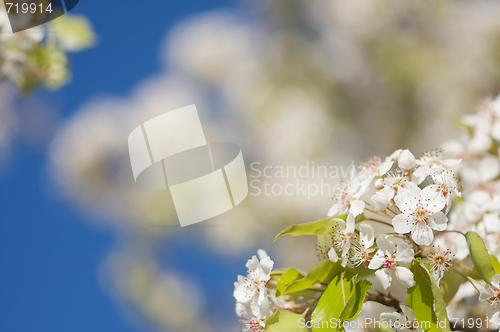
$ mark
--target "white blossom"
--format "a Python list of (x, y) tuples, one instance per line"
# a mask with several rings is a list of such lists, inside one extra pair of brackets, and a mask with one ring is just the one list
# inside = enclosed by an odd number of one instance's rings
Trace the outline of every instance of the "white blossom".
[(329, 259), (333, 262), (337, 262), (339, 259), (337, 252), (341, 254), (340, 258), (342, 258), (342, 266), (346, 266), (348, 257), (348, 253), (352, 242), (351, 243), (355, 229), (355, 220), (352, 214), (348, 214), (345, 222), (338, 218), (337, 223), (332, 233), (331, 234), (333, 242), (333, 247), (329, 250), (328, 255)]
[(408, 332), (424, 332), (417, 319), (416, 315), (411, 308), (404, 305), (400, 305), (401, 311), (402, 309), (402, 314), (396, 312), (388, 313), (380, 313), (380, 319), (385, 322), (389, 323), (395, 331)]
[(480, 292), (479, 301), (484, 302), (482, 301), (487, 301), (491, 304), (488, 307), (486, 315), (489, 321), (494, 325), (500, 324), (500, 274), (497, 274), (492, 278), (491, 285), (487, 284), (485, 286)]
[(329, 217), (346, 213), (349, 211), (355, 217), (362, 213), (365, 206), (365, 202), (359, 198), (366, 192), (366, 191), (372, 180), (370, 176), (363, 172), (357, 173), (355, 168), (353, 166), (350, 170), (350, 176), (347, 182), (342, 184), (340, 188), (336, 193), (334, 199), (334, 203), (328, 213)]
[(385, 158), (383, 163), (379, 157), (374, 157), (369, 160), (363, 167), (361, 172), (368, 173), (372, 177), (380, 177), (386, 174), (392, 167), (394, 163), (394, 159), (398, 156), (401, 150), (397, 150), (390, 156)]
[(372, 247), (374, 243), (374, 230), (372, 226), (365, 223), (361, 223), (359, 227), (360, 231), (360, 241), (359, 241), (353, 245), (351, 260), (354, 266), (358, 266), (362, 264), (371, 260), (370, 254), (375, 250)]
[(431, 270), (438, 286), (439, 287), (440, 282), (444, 276), (444, 273), (454, 264), (451, 264), (451, 258), (452, 256), (450, 251), (446, 250), (442, 251), (440, 247), (436, 246), (435, 253), (427, 256), (427, 257), (433, 264)]
[(396, 247), (393, 242), (388, 240), (388, 237), (385, 233), (376, 238), (379, 249), (372, 259), (368, 267), (370, 269), (378, 269), (381, 267), (383, 268), (375, 272), (376, 277), (381, 283), (384, 289), (386, 289), (391, 285), (393, 272), (395, 274), (397, 279), (406, 287), (411, 287), (415, 284), (412, 272), (407, 267), (414, 257), (414, 251), (404, 242), (399, 243), (396, 251)]
[(463, 235), (455, 232), (448, 232), (441, 234), (436, 237), (433, 242), (436, 247), (438, 246), (444, 250), (453, 253), (455, 258), (459, 260), (463, 260), (468, 256), (469, 252), (467, 242)]
[(258, 253), (259, 259), (255, 255), (247, 262), (246, 266), (248, 270), (246, 277), (242, 276), (238, 276), (238, 280), (235, 284), (234, 296), (239, 303), (245, 307), (246, 313), (246, 317), (250, 318), (254, 317), (258, 319), (269, 316), (270, 312), (266, 284), (269, 280), (271, 271), (273, 267), (274, 263), (264, 250), (259, 250)]
[(446, 171), (446, 170), (438, 174), (432, 174), (431, 176), (434, 182), (434, 185), (430, 185), (427, 187), (435, 189), (439, 193), (439, 197), (445, 201), (446, 209), (447, 213), (451, 207), (452, 195), (456, 196), (461, 197), (461, 193), (458, 189), (458, 183), (456, 179), (451, 171)]
[(452, 170), (452, 168), (460, 164), (461, 160), (459, 159), (449, 159), (443, 160), (439, 151), (433, 151), (424, 154), (420, 159), (416, 160), (417, 168), (412, 175), (413, 179), (417, 184), (421, 184), (425, 179), (428, 176), (432, 174), (438, 174), (445, 170)]
[(447, 228), (447, 218), (441, 210), (444, 208), (445, 202), (438, 194), (434, 188), (430, 187), (426, 187), (422, 191), (419, 187), (412, 190), (402, 190), (396, 197), (396, 205), (402, 212), (393, 218), (392, 223), (396, 232), (402, 234), (410, 233), (414, 242), (420, 245), (427, 245), (431, 244), (434, 237), (433, 230), (442, 231)]
[(500, 163), (498, 157), (494, 156), (486, 156), (480, 159), (475, 159), (463, 167), (461, 171), (461, 176), (465, 184), (469, 187), (473, 189), (486, 189), (488, 184), (500, 174)]

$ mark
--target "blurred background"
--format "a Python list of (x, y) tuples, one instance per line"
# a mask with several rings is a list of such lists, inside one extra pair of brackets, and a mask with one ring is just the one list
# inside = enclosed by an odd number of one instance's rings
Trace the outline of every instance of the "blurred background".
[[(143, 191), (134, 186), (126, 139), (133, 128), (157, 115), (195, 102), (208, 140), (232, 142), (241, 146), (249, 175), (252, 161), (263, 167), (318, 165), (344, 167), (367, 160), (374, 155), (386, 156), (398, 148), (410, 148), (417, 156), (460, 134), (453, 119), (472, 110), (480, 99), (500, 93), (500, 3), (496, 1), (344, 0), (326, 2), (295, 0), (238, 1), (234, 0), (194, 1), (184, 2), (82, 2), (70, 13), (89, 22), (69, 28), (57, 20), (45, 27), (47, 45), (55, 33), (63, 54), (46, 61), (52, 75), (38, 77), (36, 87), (19, 79), (19, 72), (7, 67), (10, 41), (3, 32), (0, 41), (1, 86), (0, 91), (0, 331), (130, 331), (203, 332), (240, 330), (240, 323), (234, 313), (233, 284), (238, 274), (246, 274), (245, 263), (260, 247), (267, 250), (278, 267), (293, 265), (306, 269), (317, 261), (314, 238), (283, 238), (273, 244), (274, 235), (290, 224), (312, 221), (326, 216), (334, 195), (249, 195), (245, 201), (229, 212), (193, 227), (179, 228), (174, 209), (160, 191)], [(273, 178), (268, 182), (285, 185), (297, 179)], [(79, 30), (79, 39), (64, 33)], [(85, 40), (85, 47), (75, 47), (75, 41)], [(28, 31), (22, 38), (34, 39), (35, 34)], [(322, 179), (332, 184), (340, 180), (330, 177)]]

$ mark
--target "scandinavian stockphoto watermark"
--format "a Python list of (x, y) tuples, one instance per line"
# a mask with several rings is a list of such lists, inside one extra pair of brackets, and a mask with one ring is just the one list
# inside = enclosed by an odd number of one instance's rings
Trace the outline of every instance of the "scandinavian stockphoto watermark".
[(129, 152), (134, 179), (138, 185), (148, 189), (161, 189), (170, 191), (180, 224), (186, 226), (206, 220), (226, 212), (243, 201), (248, 193), (248, 185), (245, 166), (241, 150), (236, 144), (224, 142), (207, 142), (195, 104), (181, 108), (165, 113), (145, 122), (132, 131), (128, 138)]
[[(364, 329), (370, 328), (379, 329), (393, 329), (397, 331), (404, 330), (416, 330), (420, 326), (424, 331), (431, 328), (431, 322), (427, 321), (409, 320), (403, 321), (388, 319), (390, 320), (380, 320), (376, 318), (371, 318), (367, 317), (363, 318), (359, 318), (343, 321), (336, 318), (332, 318), (329, 320), (305, 320), (303, 317), (298, 319), (298, 328), (319, 329)], [(439, 328), (446, 328), (448, 323), (454, 329), (463, 329), (467, 328), (471, 329), (492, 328), (498, 328), (498, 326), (490, 323), (487, 319), (475, 318), (450, 318), (449, 323), (445, 320), (437, 320), (434, 324)]]
[[(389, 320), (387, 321), (374, 318), (367, 318), (361, 319), (361, 318), (345, 321), (336, 318), (332, 318), (329, 320), (312, 320), (306, 321), (303, 317), (298, 320), (298, 328), (319, 329), (337, 329), (341, 328), (348, 329), (364, 329), (370, 327), (378, 329), (389, 329), (391, 328), (397, 330), (404, 329), (411, 330), (415, 330), (419, 327), (425, 330), (429, 329), (431, 325), (430, 321), (422, 321), (420, 322), (416, 320), (412, 321), (407, 321)], [(441, 321), (436, 322), (440, 328), (446, 326), (446, 320)]]
[(356, 166), (352, 165), (346, 167), (340, 166), (332, 166), (318, 165), (313, 161), (307, 160), (303, 165), (297, 166), (290, 165), (286, 166), (278, 166), (264, 165), (259, 162), (254, 162), (250, 164), (250, 195), (255, 196), (263, 195), (266, 196), (279, 196), (283, 195), (290, 196), (304, 196), (309, 200), (314, 197), (319, 196), (327, 196), (332, 197), (337, 191), (342, 189), (342, 183), (337, 180), (347, 178), (350, 172)]

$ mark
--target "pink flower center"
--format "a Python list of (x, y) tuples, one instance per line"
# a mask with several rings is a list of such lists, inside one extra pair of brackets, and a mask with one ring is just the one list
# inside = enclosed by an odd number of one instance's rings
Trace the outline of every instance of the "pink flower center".
[(262, 327), (259, 320), (257, 318), (253, 318), (248, 322), (250, 323), (246, 323), (245, 326), (247, 328), (254, 332), (257, 332), (262, 331)]
[(500, 302), (500, 289), (498, 287), (492, 286), (491, 287), (495, 294), (494, 296), (488, 299), (490, 301), (494, 303), (496, 303)]
[(345, 186), (340, 196), (341, 201), (345, 204), (349, 206), (352, 196), (349, 189), (351, 188), (349, 186)]
[(370, 170), (372, 171), (376, 171), (381, 164), (381, 160), (377, 157), (373, 157), (366, 163), (365, 168)]
[(395, 259), (396, 258), (391, 257), (387, 257), (384, 262), (383, 267), (389, 269), (395, 269), (396, 264)]
[(415, 217), (418, 222), (422, 221), (426, 223), (427, 223), (428, 217), (428, 211), (423, 208), (422, 206), (418, 206), (415, 212)]

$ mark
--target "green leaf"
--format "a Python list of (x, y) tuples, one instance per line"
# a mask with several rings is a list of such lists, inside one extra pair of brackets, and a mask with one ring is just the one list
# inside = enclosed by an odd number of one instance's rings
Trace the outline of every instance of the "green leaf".
[(440, 291), (432, 276), (424, 265), (420, 261), (419, 259), (415, 259), (410, 265), (410, 270), (414, 273), (415, 286), (408, 289), (407, 302), (415, 313), (419, 322), (424, 329), (429, 332), (436, 331), (450, 332), (449, 323), (446, 311), (446, 306)]
[(347, 214), (343, 214), (345, 215), (340, 215), (323, 219), (313, 222), (302, 224), (292, 225), (288, 227), (277, 235), (274, 241), (275, 241), (282, 236), (287, 234), (296, 235), (311, 235), (318, 234), (327, 233), (331, 232), (333, 228), (338, 222), (334, 219), (339, 219), (346, 220)]
[(500, 274), (500, 264), (497, 259), (496, 256), (492, 255), (490, 255), (492, 265), (494, 269), (495, 273), (496, 274)]
[(288, 269), (286, 268), (282, 268), (280, 269), (272, 270), (270, 274), (272, 276), (278, 275), (279, 276), (283, 275), (284, 273), (288, 271)]
[[(449, 271), (445, 273), (443, 278), (440, 284), (440, 290), (444, 300), (447, 305), (451, 300), (452, 300), (459, 288), (463, 283), (467, 281), (463, 276), (458, 273), (454, 271)], [(454, 269), (463, 274), (467, 276), (467, 268), (461, 267), (454, 263)]]
[(294, 267), (291, 267), (282, 275), (278, 282), (277, 287), (277, 292), (276, 296), (279, 297), (281, 294), (289, 284), (299, 279), (301, 279), (305, 277), (305, 275), (296, 270)]
[(448, 316), (447, 317), (446, 305), (439, 288), (431, 274), (426, 269), (426, 271), (429, 276), (431, 283), (432, 292), (434, 297), (435, 304), (434, 305), (435, 311), (438, 321), (438, 328), (440, 328), (442, 332), (451, 332)]
[(346, 270), (354, 273), (358, 275), (358, 278), (367, 278), (375, 275), (375, 270), (373, 270), (369, 269), (362, 264), (361, 266), (351, 268), (347, 267), (344, 269)]
[[(275, 311), (266, 321), (266, 326), (263, 332), (306, 332), (308, 331), (305, 325), (305, 321), (303, 320), (301, 315), (296, 314), (284, 311)], [(303, 325), (305, 326), (303, 328), (299, 327)]]
[(304, 290), (315, 284), (320, 283), (326, 280), (330, 277), (342, 271), (342, 267), (338, 263), (334, 263), (328, 260), (323, 260), (313, 266), (304, 278), (295, 280), (286, 286), (281, 293), (282, 295), (296, 292)]
[(344, 321), (349, 320), (357, 317), (360, 311), (365, 300), (366, 293), (372, 289), (372, 284), (368, 280), (362, 279), (356, 285), (355, 294), (350, 299), (347, 305), (341, 315), (339, 320)]
[(494, 270), (490, 256), (483, 241), (479, 235), (475, 232), (470, 231), (466, 233), (466, 238), (468, 245), (471, 257), (473, 263), (475, 268), (483, 279), (490, 284), (492, 278), (495, 274), (495, 270)]
[[(328, 332), (332, 331), (330, 322), (337, 322), (338, 324), (340, 318), (346, 309), (351, 298), (356, 292), (355, 280), (356, 274), (347, 271), (339, 273), (335, 276), (321, 296), (311, 316), (313, 322), (318, 322), (317, 327), (313, 326), (314, 332)], [(352, 314), (354, 308), (347, 309), (346, 317)]]
[(71, 51), (79, 51), (94, 45), (96, 41), (96, 37), (90, 22), (85, 16), (81, 15), (67, 14), (59, 17), (52, 22), (52, 26), (55, 31), (59, 41), (64, 49)]

